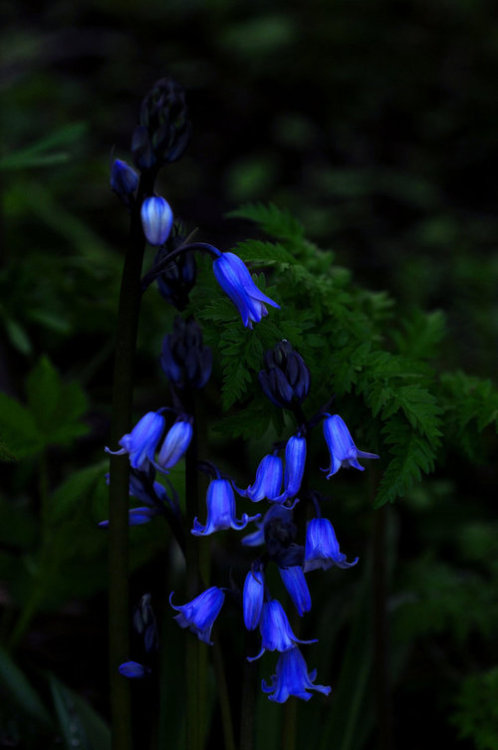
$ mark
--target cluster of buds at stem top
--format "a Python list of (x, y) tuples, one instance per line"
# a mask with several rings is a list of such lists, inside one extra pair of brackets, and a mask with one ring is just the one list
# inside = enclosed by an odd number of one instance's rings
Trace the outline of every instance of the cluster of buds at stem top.
[(142, 101), (140, 112), (139, 123), (133, 134), (131, 149), (135, 165), (141, 170), (156, 169), (164, 164), (174, 162), (182, 156), (190, 140), (191, 134), (191, 128), (186, 106), (184, 88), (171, 78), (165, 78), (158, 81)]
[(273, 349), (266, 352), (264, 359), (265, 368), (259, 372), (259, 382), (266, 396), (276, 405), (283, 408), (287, 408), (293, 405), (301, 404), (308, 394), (310, 383), (310, 373), (301, 355), (295, 351), (290, 343), (284, 339), (277, 344)]
[(208, 381), (211, 373), (212, 363), (212, 352), (210, 348), (203, 345), (202, 330), (194, 319), (185, 320), (178, 315), (175, 319), (173, 332), (166, 335), (163, 341), (161, 360), (161, 366), (168, 379), (177, 389), (182, 390), (189, 388), (200, 389), (204, 387)]
[(195, 257), (192, 251), (181, 252), (174, 254), (175, 250), (185, 244), (186, 236), (180, 222), (175, 222), (166, 243), (159, 249), (154, 261), (154, 266), (162, 266), (168, 255), (173, 255), (165, 264), (161, 272), (156, 279), (159, 291), (162, 297), (180, 311), (184, 310), (189, 302), (189, 295), (195, 284), (197, 271)]

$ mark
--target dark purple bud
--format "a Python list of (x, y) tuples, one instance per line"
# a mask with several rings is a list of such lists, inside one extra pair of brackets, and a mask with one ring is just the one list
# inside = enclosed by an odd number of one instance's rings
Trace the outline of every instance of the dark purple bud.
[(179, 389), (190, 387), (198, 389), (203, 388), (209, 379), (212, 366), (212, 353), (210, 347), (203, 347), (202, 332), (198, 324), (193, 320), (184, 320), (178, 315), (175, 320), (173, 332), (164, 337), (161, 359), (161, 366), (168, 379)]
[(115, 159), (112, 166), (111, 171), (110, 183), (112, 189), (125, 204), (130, 205), (132, 197), (138, 185), (139, 180), (138, 175), (127, 163), (119, 159)]
[(282, 340), (271, 350), (267, 351), (264, 357), (264, 369), (259, 372), (259, 382), (265, 394), (274, 404), (283, 408), (289, 407), (293, 403), (300, 404), (309, 393), (310, 377), (309, 371), (301, 355), (296, 352), (287, 340)]

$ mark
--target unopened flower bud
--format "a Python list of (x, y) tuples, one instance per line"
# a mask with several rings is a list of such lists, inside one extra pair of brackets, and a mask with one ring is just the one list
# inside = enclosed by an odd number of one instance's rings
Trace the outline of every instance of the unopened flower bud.
[(310, 374), (302, 356), (296, 352), (287, 340), (282, 340), (273, 349), (266, 352), (264, 359), (265, 369), (261, 370), (258, 377), (261, 386), (265, 394), (274, 404), (283, 408), (290, 406), (293, 402), (300, 404), (308, 394), (310, 383)]
[(141, 213), (142, 225), (145, 237), (150, 244), (154, 246), (159, 246), (165, 243), (170, 233), (173, 222), (173, 213), (167, 201), (161, 197), (151, 197), (144, 200), (141, 209)]

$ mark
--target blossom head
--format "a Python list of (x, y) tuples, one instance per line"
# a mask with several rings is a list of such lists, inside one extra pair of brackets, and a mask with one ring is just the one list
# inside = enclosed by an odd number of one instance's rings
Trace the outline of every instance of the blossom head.
[(316, 642), (316, 640), (304, 641), (297, 638), (294, 634), (281, 604), (278, 600), (271, 600), (264, 603), (260, 626), (260, 630), (262, 638), (262, 644), (261, 651), (254, 657), (249, 657), (247, 661), (253, 661), (259, 658), (266, 651), (276, 651), (283, 652), (294, 648), (297, 643), (306, 644)]
[(351, 567), (358, 562), (358, 558), (348, 563), (345, 553), (341, 553), (338, 541), (333, 527), (330, 521), (326, 518), (315, 518), (308, 522), (306, 533), (304, 573), (319, 568), (328, 569), (334, 565), (343, 569)]
[(254, 630), (258, 626), (260, 619), (263, 606), (265, 585), (264, 574), (262, 570), (253, 569), (248, 572), (245, 580), (243, 592), (243, 614), (245, 627), (249, 630)]
[(266, 352), (264, 359), (265, 368), (259, 372), (259, 382), (266, 396), (276, 405), (283, 408), (289, 406), (293, 403), (301, 403), (308, 393), (310, 384), (310, 374), (302, 356), (296, 352), (287, 340), (281, 340), (273, 349)]
[(172, 602), (173, 591), (169, 598), (170, 605), (179, 612), (174, 618), (182, 628), (187, 628), (198, 636), (199, 640), (211, 645), (211, 630), (224, 602), (225, 594), (220, 588), (213, 586), (203, 592), (191, 601), (181, 606), (175, 606)]
[(247, 488), (247, 490), (237, 490), (241, 496), (247, 497), (254, 502), (258, 502), (265, 498), (272, 500), (279, 496), (281, 488), (283, 471), (282, 462), (278, 456), (272, 455), (267, 455), (261, 461), (257, 470), (255, 483)]
[(154, 246), (159, 246), (165, 243), (170, 233), (173, 222), (173, 213), (171, 208), (168, 203), (164, 198), (160, 197), (149, 197), (143, 201), (141, 209), (141, 216), (143, 231), (146, 238), (149, 243)]
[(268, 695), (269, 699), (278, 703), (284, 703), (291, 695), (307, 701), (311, 698), (310, 690), (318, 691), (326, 695), (330, 694), (331, 690), (330, 686), (317, 685), (313, 683), (316, 678), (316, 669), (309, 673), (304, 658), (297, 647), (280, 654), (276, 668), (276, 674), (272, 676), (271, 684), (267, 685), (266, 681), (262, 680), (262, 691)]
[(332, 416), (326, 413), (327, 419), (324, 420), (323, 429), (325, 438), (330, 454), (330, 466), (328, 470), (327, 479), (337, 473), (342, 466), (353, 467), (363, 472), (364, 467), (359, 464), (358, 458), (373, 459), (380, 458), (377, 454), (362, 451), (357, 448), (347, 427), (343, 419), (337, 414)]
[(190, 444), (193, 433), (193, 428), (190, 420), (186, 419), (179, 419), (170, 429), (167, 433), (159, 450), (157, 461), (157, 466), (160, 470), (165, 471), (176, 465), (186, 452)]
[(111, 173), (110, 182), (112, 190), (127, 204), (130, 202), (130, 198), (138, 187), (139, 177), (133, 168), (129, 166), (126, 162), (119, 159), (115, 159), (111, 168)]
[(121, 450), (115, 452), (106, 448), (106, 451), (112, 455), (129, 454), (130, 465), (133, 469), (146, 470), (149, 464), (153, 460), (157, 444), (164, 429), (165, 423), (164, 417), (159, 412), (149, 412), (142, 417), (129, 434), (125, 434), (120, 440)]
[(288, 499), (295, 497), (299, 491), (301, 485), (305, 467), (307, 447), (306, 438), (299, 435), (293, 435), (287, 442), (285, 452), (284, 493), (272, 499), (276, 502), (283, 502)]
[(252, 329), (252, 324), (259, 321), (268, 314), (265, 303), (279, 309), (279, 305), (261, 292), (254, 282), (249, 271), (242, 260), (236, 255), (230, 252), (223, 252), (213, 263), (213, 268), (216, 279), (222, 288), (239, 310), (244, 326)]
[(279, 570), (281, 578), (300, 616), (311, 610), (311, 597), (302, 566), (300, 565), (293, 565), (286, 568), (279, 567)]
[(259, 519), (261, 514), (249, 517), (245, 512), (239, 522), (236, 518), (235, 496), (231, 485), (229, 481), (224, 479), (213, 479), (210, 483), (207, 494), (207, 521), (205, 525), (200, 524), (197, 518), (194, 519), (194, 525), (191, 534), (198, 536), (205, 536), (220, 530), (231, 528), (238, 530), (244, 529), (249, 521)]

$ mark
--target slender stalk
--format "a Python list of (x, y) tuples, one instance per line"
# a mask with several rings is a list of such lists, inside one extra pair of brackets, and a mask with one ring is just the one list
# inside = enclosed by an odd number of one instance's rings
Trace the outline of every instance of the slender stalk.
[[(256, 689), (256, 670), (255, 665), (244, 660), (242, 691), (241, 718), (240, 725), (240, 750), (253, 750), (254, 743), (255, 721)], [(252, 639), (245, 637), (246, 644)], [(251, 653), (247, 647), (245, 651)]]
[(384, 506), (374, 512), (373, 549), (372, 569), (373, 573), (373, 619), (374, 641), (374, 672), (376, 704), (376, 722), (378, 729), (378, 746), (383, 750), (393, 750), (393, 727), (391, 698), (389, 674), (389, 653), (387, 603), (387, 574), (386, 555), (387, 551), (386, 538), (387, 515), (388, 509)]
[[(126, 456), (111, 456), (110, 464), (109, 553), (109, 645), (110, 695), (113, 750), (131, 750), (132, 744), (130, 691), (129, 683), (118, 674), (118, 665), (129, 658), (128, 543), (129, 475), (128, 460)], [(141, 296), (140, 280), (145, 244), (140, 218), (140, 207), (144, 197), (151, 194), (155, 177), (153, 172), (144, 172), (140, 180), (136, 201), (131, 211), (130, 239), (125, 258), (121, 283), (117, 325), (112, 402), (111, 435), (112, 448), (115, 448), (120, 438), (129, 431), (132, 416), (133, 371)]]
[(218, 641), (214, 639), (213, 646), (213, 659), (217, 686), (217, 690), (220, 703), (225, 750), (235, 750), (234, 734), (228, 690), (221, 649)]

